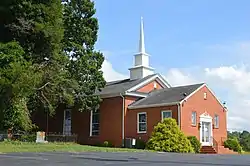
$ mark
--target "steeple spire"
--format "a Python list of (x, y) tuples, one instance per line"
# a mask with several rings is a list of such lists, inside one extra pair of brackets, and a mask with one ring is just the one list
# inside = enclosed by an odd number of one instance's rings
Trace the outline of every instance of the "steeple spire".
[(145, 53), (145, 49), (144, 34), (143, 19), (143, 17), (141, 17), (140, 31), (140, 35), (139, 48), (139, 53)]
[(143, 19), (141, 16), (140, 28), (140, 32), (139, 47), (139, 51), (138, 53), (134, 55), (134, 66), (128, 70), (130, 70), (130, 78), (131, 80), (136, 79), (140, 79), (145, 77), (154, 73), (154, 69), (153, 68), (149, 66), (149, 56), (146, 52), (145, 49), (144, 32)]

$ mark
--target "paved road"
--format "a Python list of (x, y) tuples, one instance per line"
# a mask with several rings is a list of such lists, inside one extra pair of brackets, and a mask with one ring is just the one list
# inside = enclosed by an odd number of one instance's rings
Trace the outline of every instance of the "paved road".
[(106, 165), (115, 166), (161, 166), (165, 165), (170, 166), (250, 166), (250, 155), (206, 155), (198, 154), (200, 155), (188, 154), (160, 153), (96, 153), (91, 153), (86, 153), (20, 153), (4, 154), (0, 154), (0, 166), (108, 166)]

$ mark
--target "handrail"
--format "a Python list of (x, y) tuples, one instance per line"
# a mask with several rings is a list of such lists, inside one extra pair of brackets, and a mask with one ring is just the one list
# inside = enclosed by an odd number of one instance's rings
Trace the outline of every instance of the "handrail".
[(215, 138), (211, 136), (211, 138), (213, 142), (213, 146), (216, 152), (218, 153), (218, 146), (219, 146), (217, 141), (218, 140), (214, 139)]

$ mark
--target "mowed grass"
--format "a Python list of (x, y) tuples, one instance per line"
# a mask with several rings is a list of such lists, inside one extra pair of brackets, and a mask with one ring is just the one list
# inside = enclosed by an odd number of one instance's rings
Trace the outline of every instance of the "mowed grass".
[(142, 152), (146, 150), (120, 148), (98, 147), (94, 146), (81, 145), (73, 143), (40, 143), (22, 142), (18, 142), (13, 141), (9, 142), (0, 142), (0, 153), (22, 152)]

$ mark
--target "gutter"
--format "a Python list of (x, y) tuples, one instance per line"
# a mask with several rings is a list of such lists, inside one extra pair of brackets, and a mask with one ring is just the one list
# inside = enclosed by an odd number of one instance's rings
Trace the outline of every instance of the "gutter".
[(179, 103), (177, 104), (178, 110), (178, 125), (181, 130), (181, 110), (180, 112), (181, 108), (181, 104)]
[(125, 125), (124, 120), (125, 108), (124, 110), (125, 103), (125, 99), (123, 95), (122, 94), (121, 92), (120, 95), (122, 99), (122, 147), (124, 147), (124, 143), (125, 139), (124, 141), (125, 136), (124, 132), (125, 133), (124, 131), (125, 129), (124, 126), (125, 126), (124, 123)]

